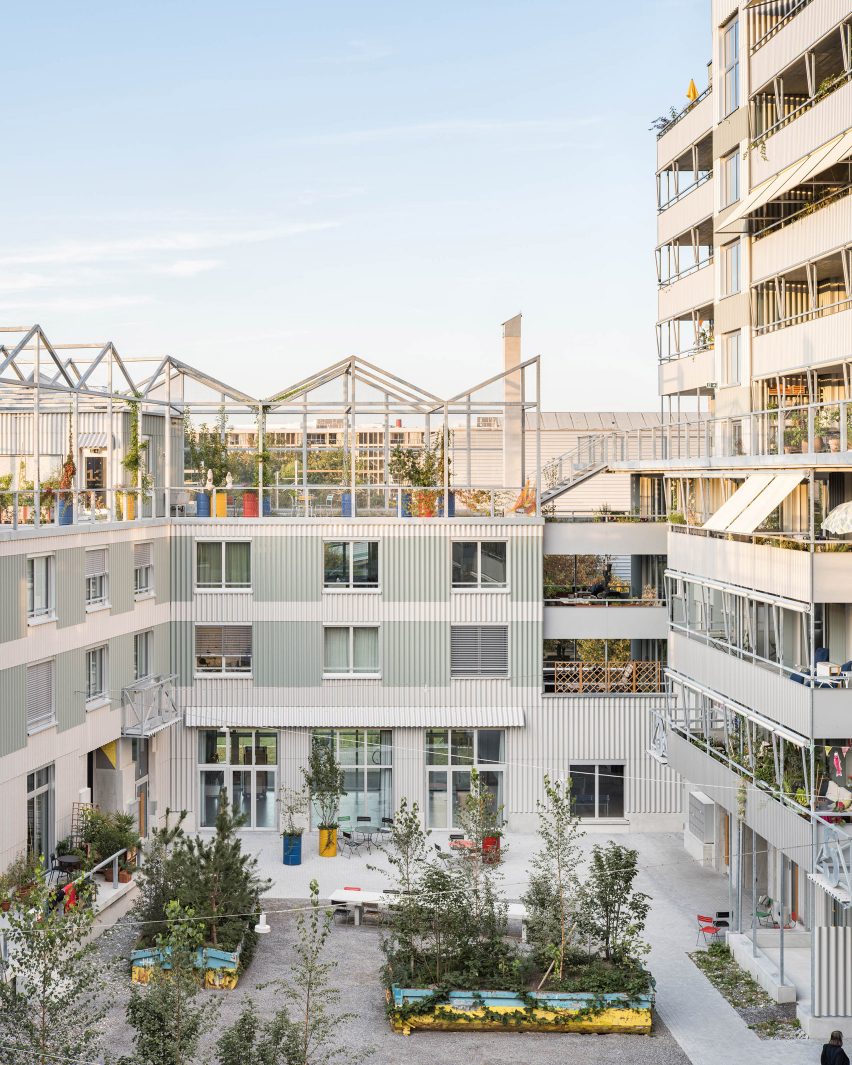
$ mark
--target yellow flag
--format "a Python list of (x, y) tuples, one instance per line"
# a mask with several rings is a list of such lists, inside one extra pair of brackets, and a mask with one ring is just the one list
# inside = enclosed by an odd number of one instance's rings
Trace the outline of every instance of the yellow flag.
[(693, 78), (692, 80), (691, 78), (686, 94), (687, 99), (691, 102), (695, 101), (699, 95)]

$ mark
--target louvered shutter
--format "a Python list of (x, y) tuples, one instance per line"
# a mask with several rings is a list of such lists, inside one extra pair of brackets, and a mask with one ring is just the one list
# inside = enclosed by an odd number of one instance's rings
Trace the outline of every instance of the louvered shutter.
[(195, 650), (196, 656), (221, 656), (223, 652), (222, 647), (222, 637), (223, 631), (221, 626), (212, 626), (198, 625), (195, 630)]
[(134, 564), (135, 568), (148, 567), (152, 565), (152, 544), (149, 542), (134, 544)]
[(480, 630), (480, 671), (481, 675), (498, 676), (508, 676), (508, 626), (482, 626)]
[(479, 675), (479, 628), (475, 626), (453, 626), (451, 630), (451, 675), (456, 677), (473, 676)]
[(54, 719), (53, 696), (53, 660), (32, 665), (28, 667), (26, 680), (27, 688), (27, 729), (31, 731), (52, 723)]
[(251, 626), (244, 626), (227, 626), (222, 629), (222, 640), (223, 654), (227, 656), (251, 656), (252, 646), (252, 631)]
[(508, 676), (508, 626), (452, 626), (451, 631), (451, 675), (455, 677), (478, 676)]
[(85, 575), (87, 578), (92, 577), (97, 577), (106, 574), (107, 553), (105, 549), (86, 551), (85, 562)]

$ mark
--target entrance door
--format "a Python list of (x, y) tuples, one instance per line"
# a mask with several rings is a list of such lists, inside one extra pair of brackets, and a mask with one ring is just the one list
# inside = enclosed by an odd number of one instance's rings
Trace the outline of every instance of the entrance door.
[(106, 497), (105, 493), (106, 483), (105, 471), (106, 461), (105, 457), (101, 455), (84, 455), (83, 465), (84, 479), (83, 486), (90, 493), (88, 497), (89, 506), (94, 511), (104, 509), (106, 505)]
[(276, 770), (259, 768), (234, 770), (232, 774), (232, 800), (235, 810), (245, 817), (245, 828), (271, 829), (275, 828), (276, 800)]

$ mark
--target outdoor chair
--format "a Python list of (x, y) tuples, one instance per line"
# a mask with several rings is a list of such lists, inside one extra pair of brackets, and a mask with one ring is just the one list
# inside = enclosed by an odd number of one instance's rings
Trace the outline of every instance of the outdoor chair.
[[(373, 819), (368, 815), (358, 815), (355, 821), (359, 824), (371, 825)], [(364, 832), (364, 843), (365, 841), (371, 854), (372, 848), (372, 832)], [(358, 828), (357, 831), (363, 831), (365, 830)]]
[(449, 841), (454, 841), (461, 840), (465, 838), (463, 833), (451, 833), (449, 836)]
[(713, 922), (717, 927), (724, 928), (728, 928), (730, 923), (730, 911), (716, 911), (715, 918)]
[(381, 822), (382, 824), (392, 828), (394, 824), (394, 819), (391, 817), (382, 817)]
[(708, 943), (707, 936), (710, 935), (713, 939), (717, 939), (723, 929), (713, 923), (713, 919), (705, 915), (697, 915), (698, 929), (696, 940), (697, 947), (702, 935), (706, 946)]
[(824, 647), (816, 648), (814, 659), (815, 663), (824, 663), (829, 661), (829, 650)]
[(771, 926), (774, 922), (774, 918), (772, 910), (773, 900), (767, 896), (761, 896), (758, 901), (755, 911), (755, 915), (761, 926), (765, 926), (767, 923)]
[(351, 832), (345, 831), (340, 832), (340, 842), (346, 853), (348, 858), (351, 858), (353, 852), (357, 850), (368, 842), (366, 839), (355, 839)]
[(342, 917), (345, 924), (351, 919), (354, 919), (354, 912), (351, 908), (344, 904), (337, 903), (333, 905), (333, 918)]

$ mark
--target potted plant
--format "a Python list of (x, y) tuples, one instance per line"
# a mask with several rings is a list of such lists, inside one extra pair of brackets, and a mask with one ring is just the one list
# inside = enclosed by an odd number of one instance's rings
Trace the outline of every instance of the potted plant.
[(495, 864), (500, 861), (500, 847), (505, 823), (502, 806), (496, 806), (495, 798), (482, 783), (481, 774), (473, 767), (471, 771), (470, 791), (463, 799), (458, 816), (460, 826), (465, 832), (466, 837), (473, 842), (474, 851), (480, 854), (483, 861), (489, 864)]
[(338, 818), (340, 799), (347, 794), (343, 784), (343, 773), (337, 761), (332, 744), (314, 740), (311, 747), (308, 769), (302, 768), (305, 785), (317, 810), (319, 821), (319, 854), (323, 857), (335, 857), (337, 852), (337, 840)]
[(802, 442), (807, 440), (807, 434), (803, 422), (802, 416), (799, 412), (795, 412), (788, 415), (785, 420), (784, 437), (784, 452), (790, 454), (802, 451)]
[[(83, 841), (87, 844), (90, 857), (96, 865), (106, 860), (122, 850), (130, 851), (138, 848), (140, 840), (133, 814), (116, 811), (102, 811), (97, 808), (91, 808), (86, 813), (83, 831)], [(107, 880), (112, 878), (112, 867), (106, 867), (102, 873)]]
[(302, 825), (296, 823), (296, 819), (301, 817), (308, 811), (308, 798), (305, 792), (304, 788), (298, 789), (282, 786), (279, 792), (279, 802), (283, 826), (281, 831), (282, 839), (282, 860), (284, 865), (297, 866), (301, 864), (301, 849), (302, 835), (304, 830)]
[(61, 467), (58, 482), (59, 493), (58, 498), (58, 524), (62, 526), (73, 524), (73, 488), (74, 478), (77, 472), (77, 468), (74, 461), (71, 412), (69, 412), (68, 447), (66, 457)]
[(3, 879), (5, 887), (0, 890), (0, 896), (5, 904), (1, 907), (5, 911), (10, 908), (12, 896), (23, 901), (31, 892), (37, 881), (39, 860), (32, 854), (28, 852), (21, 852), (6, 870)]
[[(443, 507), (443, 492), (440, 487), (444, 479), (444, 455), (443, 436), (440, 436), (437, 448), (417, 450), (396, 446), (391, 453), (388, 470), (399, 486), (411, 487), (412, 491), (403, 491), (401, 511), (403, 516), (430, 517), (441, 516)], [(448, 516), (452, 517), (455, 513), (455, 493), (448, 492)]]
[(827, 443), (829, 451), (836, 452), (840, 449), (840, 433), (839, 429), (840, 417), (839, 405), (821, 408), (815, 419), (815, 433), (817, 429), (821, 435), (821, 441), (818, 446), (815, 437), (814, 451), (823, 451), (823, 442)]
[(8, 873), (0, 873), (0, 912), (8, 912), (11, 906), (11, 882)]

